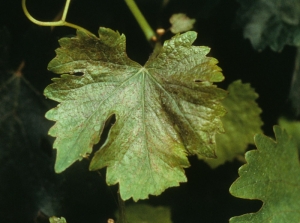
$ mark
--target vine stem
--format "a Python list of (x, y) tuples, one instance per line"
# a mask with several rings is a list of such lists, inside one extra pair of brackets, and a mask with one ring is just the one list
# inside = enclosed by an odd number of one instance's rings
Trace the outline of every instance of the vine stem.
[(119, 217), (118, 222), (123, 223), (127, 223), (126, 217), (125, 214), (125, 202), (122, 198), (120, 192), (120, 191), (117, 192), (118, 196), (119, 210)]
[(140, 26), (146, 37), (146, 38), (149, 42), (152, 41), (156, 39), (156, 35), (152, 28), (150, 26), (145, 18), (139, 9), (134, 0), (125, 0), (126, 3), (132, 13)]
[(65, 26), (69, 27), (86, 32), (87, 33), (94, 36), (94, 34), (80, 26), (70, 23), (66, 21), (66, 17), (69, 9), (69, 7), (71, 0), (66, 0), (66, 3), (63, 11), (62, 18), (58, 21), (52, 22), (48, 22), (40, 21), (31, 16), (27, 9), (26, 4), (26, 0), (22, 0), (22, 6), (24, 13), (29, 20), (35, 24), (42, 26), (50, 26), (54, 27), (55, 26)]

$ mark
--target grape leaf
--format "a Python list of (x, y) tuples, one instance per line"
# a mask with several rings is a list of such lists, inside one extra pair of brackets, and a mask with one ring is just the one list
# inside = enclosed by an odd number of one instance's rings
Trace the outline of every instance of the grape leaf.
[(255, 101), (258, 97), (258, 95), (250, 86), (250, 84), (244, 84), (239, 80), (230, 84), (228, 88), (229, 95), (222, 102), (223, 106), (227, 109), (227, 114), (222, 118), (222, 122), (224, 126), (225, 132), (224, 134), (217, 134), (216, 138), (217, 146), (217, 159), (204, 159), (204, 161), (214, 168), (228, 161), (232, 161), (237, 155), (244, 155), (244, 153), (247, 148), (248, 144), (254, 144), (253, 136), (257, 133), (261, 133), (261, 127), (263, 123), (260, 117), (261, 110)]
[(300, 121), (293, 120), (288, 120), (288, 119), (284, 117), (280, 117), (278, 121), (279, 126), (280, 126), (286, 130), (289, 135), (293, 137), (294, 141), (295, 141), (299, 152), (300, 152)]
[(275, 125), (274, 129), (276, 141), (261, 134), (257, 134), (255, 137), (255, 142), (258, 150), (253, 150), (246, 153), (246, 157), (247, 164), (243, 165), (239, 170), (240, 177), (230, 186), (230, 193), (234, 196), (247, 199), (258, 199), (264, 201), (262, 208), (257, 212), (231, 218), (230, 223), (239, 222), (254, 222), (252, 223), (261, 222), (288, 222), (290, 223), (299, 222), (300, 216), (300, 172), (297, 148), (295, 143), (281, 127)]
[(177, 13), (179, 14), (173, 14), (169, 20), (171, 24), (172, 25), (170, 29), (173, 34), (184, 32), (192, 29), (194, 24), (197, 21), (194, 19), (192, 19), (187, 16), (186, 15), (182, 13)]
[[(154, 207), (150, 205), (144, 204), (132, 204), (127, 206), (126, 207), (126, 217), (127, 223), (135, 223), (139, 222), (146, 223), (172, 223), (171, 218), (171, 211), (169, 207), (159, 206)], [(116, 213), (117, 219), (118, 221), (119, 216), (117, 211)]]
[[(0, 162), (1, 166), (0, 171), (0, 180), (1, 184), (0, 189), (0, 222), (32, 222), (38, 211), (48, 213), (58, 210), (60, 198), (55, 190), (59, 180), (56, 175), (51, 169), (53, 162), (51, 155), (48, 150), (47, 144), (51, 145), (52, 139), (46, 134), (52, 123), (44, 117), (45, 112), (51, 107), (47, 103), (43, 95), (37, 91), (34, 87), (23, 75), (20, 68), (16, 71), (11, 70), (7, 71), (5, 65), (0, 73)], [(22, 210), (17, 213), (12, 215), (12, 210)]]
[(254, 48), (258, 50), (263, 50), (266, 46), (270, 46), (271, 49), (275, 51), (280, 51), (286, 45), (300, 46), (300, 1), (296, 0), (250, 0), (252, 1), (237, 0), (241, 6), (237, 13), (237, 19), (242, 26), (244, 26), (244, 37), (249, 38)]
[[(57, 122), (49, 131), (50, 135), (57, 137), (53, 146), (57, 151), (57, 157), (55, 167), (55, 172), (62, 172), (73, 163), (92, 151), (92, 146), (98, 142), (106, 121), (114, 114), (117, 122), (111, 127), (106, 143), (95, 153), (90, 165), (90, 170), (96, 170), (107, 166), (107, 172), (106, 181), (109, 186), (119, 183), (121, 197), (125, 200), (131, 197), (135, 200), (147, 198), (149, 194), (158, 195), (167, 188), (186, 181), (183, 168), (190, 166), (186, 154), (201, 154), (207, 157), (215, 157), (215, 134), (224, 130), (219, 116), (224, 115), (225, 111), (220, 102), (226, 95), (225, 91), (216, 87), (212, 82), (223, 81), (221, 70), (216, 64), (218, 60), (205, 56), (209, 51), (209, 47), (201, 47), (191, 46), (197, 35), (195, 32), (188, 32), (181, 35), (177, 35), (165, 43), (159, 54), (155, 57), (151, 57), (146, 64), (142, 66), (128, 58), (125, 52), (125, 36), (106, 28), (99, 28), (99, 38), (77, 30), (76, 38), (62, 38), (59, 42), (62, 47), (56, 50), (57, 56), (49, 64), (49, 70), (61, 74), (61, 78), (53, 78), (54, 83), (48, 86), (44, 92), (47, 97), (61, 103), (57, 107), (47, 112), (46, 117)], [(84, 73), (80, 76), (72, 74), (77, 72)]]
[(27, 79), (17, 72), (12, 73), (10, 72), (1, 73), (0, 82), (0, 92), (1, 96), (0, 101), (0, 131), (1, 135), (0, 142), (2, 153), (0, 154), (8, 154), (12, 152), (11, 150), (17, 145), (16, 139), (22, 142), (20, 145), (23, 149), (25, 145), (34, 148), (38, 148), (40, 144), (41, 138), (47, 137), (47, 130), (49, 127), (49, 121), (44, 118), (44, 114), (49, 107), (45, 102), (41, 94), (31, 85)]

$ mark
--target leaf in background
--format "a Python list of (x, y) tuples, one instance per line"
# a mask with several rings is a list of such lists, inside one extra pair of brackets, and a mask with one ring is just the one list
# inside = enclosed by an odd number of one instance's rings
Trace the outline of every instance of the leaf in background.
[[(32, 222), (39, 210), (47, 214), (58, 209), (60, 200), (59, 197), (60, 192), (55, 191), (58, 179), (52, 169), (53, 161), (51, 154), (51, 139), (47, 134), (49, 128), (51, 124), (44, 116), (45, 112), (49, 109), (45, 101), (44, 96), (37, 91), (21, 73), (24, 63), (22, 63), (17, 71), (0, 71), (0, 161), (1, 165), (0, 172), (0, 222), (17, 222), (21, 219), (25, 222)], [(11, 214), (13, 210), (19, 214)]]
[(67, 223), (66, 219), (62, 217), (60, 218), (54, 216), (49, 218), (50, 223)]
[(228, 88), (229, 95), (222, 102), (223, 106), (227, 109), (227, 114), (222, 118), (222, 122), (224, 126), (225, 132), (224, 134), (217, 134), (216, 138), (217, 146), (217, 152), (216, 150), (217, 159), (204, 159), (213, 169), (227, 161), (232, 161), (236, 156), (240, 155), (244, 155), (244, 153), (247, 148), (248, 144), (254, 144), (254, 135), (262, 132), (261, 127), (263, 123), (260, 117), (261, 110), (255, 101), (258, 97), (258, 95), (250, 85), (251, 84), (244, 84), (239, 80), (230, 84)]
[(47, 137), (47, 131), (50, 123), (44, 117), (44, 113), (48, 108), (41, 94), (33, 88), (33, 87), (22, 75), (20, 70), (15, 72), (10, 72), (2, 73), (0, 80), (1, 85), (0, 86), (0, 135), (2, 136), (0, 140), (0, 145), (2, 144), (9, 149), (3, 149), (2, 154), (11, 152), (10, 150), (10, 144), (16, 143), (16, 137), (22, 141), (21, 145), (27, 145), (35, 148), (39, 147), (41, 138)]
[(289, 98), (291, 102), (292, 107), (296, 115), (299, 116), (300, 114), (300, 47), (297, 47), (297, 51), (295, 60), (295, 64), (292, 78), (290, 90), (289, 94)]
[(300, 121), (294, 121), (296, 120), (291, 121), (284, 117), (280, 117), (278, 121), (278, 124), (287, 131), (288, 134), (293, 137), (293, 138), (296, 143), (299, 152), (300, 150)]
[(192, 19), (187, 16), (186, 15), (182, 13), (177, 13), (179, 14), (173, 14), (170, 19), (170, 21), (171, 25), (172, 25), (170, 29), (172, 33), (176, 34), (179, 33), (187, 31), (192, 29), (194, 24), (197, 21), (194, 19)]
[[(126, 217), (127, 223), (172, 223), (171, 218), (171, 212), (170, 208), (162, 206), (158, 206), (154, 207), (146, 204), (132, 204), (134, 205), (130, 205), (126, 206)], [(118, 216), (118, 212), (116, 212), (116, 216)]]
[(300, 0), (253, 0), (249, 1), (241, 0), (237, 0), (240, 4), (240, 8), (238, 11), (237, 21), (244, 27), (244, 37), (250, 39), (253, 47), (257, 50), (262, 50), (268, 46), (275, 51), (281, 51), (285, 45), (300, 46)]
[(258, 150), (253, 150), (246, 153), (246, 157), (247, 164), (243, 165), (239, 170), (240, 177), (230, 186), (230, 193), (234, 196), (247, 199), (258, 199), (264, 201), (262, 208), (257, 212), (231, 218), (229, 223), (242, 222), (251, 222), (255, 223), (272, 222), (285, 222), (294, 223), (299, 222), (300, 216), (300, 169), (296, 144), (281, 127), (275, 125), (274, 129), (276, 141), (262, 134), (257, 134), (255, 137), (255, 142)]
[[(76, 38), (64, 38), (59, 41), (61, 46), (57, 51), (57, 56), (49, 64), (49, 69), (55, 73), (64, 74), (59, 78), (53, 79), (54, 83), (45, 88), (45, 95), (49, 98), (60, 102), (59, 106), (47, 112), (46, 117), (57, 122), (50, 130), (48, 134), (57, 137), (53, 147), (57, 149), (57, 158), (55, 166), (56, 172), (62, 172), (77, 160), (81, 160), (83, 155), (91, 153), (93, 145), (98, 142), (106, 121), (114, 114), (117, 122), (111, 127), (107, 140), (100, 150), (95, 153), (90, 165), (90, 170), (96, 170), (107, 166), (107, 173), (106, 180), (108, 185), (120, 184), (120, 196), (125, 200), (131, 197), (135, 200), (147, 198), (149, 194), (158, 195), (168, 187), (177, 186), (186, 180), (183, 168), (190, 166), (186, 154), (201, 154), (208, 157), (215, 157), (215, 134), (224, 130), (220, 118), (226, 112), (219, 101), (225, 97), (225, 91), (216, 87), (212, 82), (223, 81), (221, 70), (216, 64), (218, 60), (205, 56), (209, 51), (209, 47), (202, 47), (190, 46), (196, 38), (196, 32), (188, 32), (181, 35), (177, 35), (165, 43), (159, 54), (142, 66), (128, 58), (125, 52), (125, 36), (106, 28), (99, 28), (100, 39), (78, 30)], [(82, 76), (71, 75), (77, 72), (83, 73)]]

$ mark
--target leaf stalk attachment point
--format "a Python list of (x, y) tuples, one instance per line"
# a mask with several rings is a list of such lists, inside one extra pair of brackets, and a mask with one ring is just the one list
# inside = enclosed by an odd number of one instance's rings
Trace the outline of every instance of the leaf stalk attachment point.
[(27, 9), (26, 4), (26, 0), (22, 0), (22, 6), (24, 13), (29, 20), (35, 24), (42, 26), (50, 26), (54, 27), (57, 26), (65, 26), (69, 27), (86, 32), (87, 33), (94, 36), (94, 34), (80, 26), (70, 23), (66, 21), (66, 18), (71, 0), (66, 0), (66, 2), (61, 19), (58, 21), (52, 22), (48, 22), (40, 21), (34, 18), (30, 14)]
[(152, 28), (150, 26), (145, 18), (134, 1), (135, 0), (125, 0), (126, 3), (132, 13), (140, 26), (142, 30), (143, 31), (146, 38), (149, 42), (154, 41), (154, 42), (157, 40), (156, 35)]

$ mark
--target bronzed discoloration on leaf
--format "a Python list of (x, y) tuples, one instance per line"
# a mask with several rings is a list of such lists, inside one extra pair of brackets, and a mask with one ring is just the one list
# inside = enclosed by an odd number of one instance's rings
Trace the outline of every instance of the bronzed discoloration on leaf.
[[(55, 82), (45, 89), (45, 96), (61, 103), (46, 114), (47, 118), (56, 121), (55, 125), (51, 128), (49, 134), (56, 137), (54, 146), (57, 150), (57, 158), (55, 168), (57, 172), (62, 172), (74, 162), (82, 159), (82, 154), (90, 154), (93, 146), (98, 142), (106, 121), (111, 115), (115, 115), (117, 122), (112, 126), (105, 144), (95, 154), (91, 162), (90, 169), (94, 170), (107, 167), (107, 182), (110, 186), (119, 182), (122, 199), (128, 199), (132, 196), (134, 200), (147, 198), (149, 194), (158, 195), (168, 187), (177, 186), (186, 180), (183, 168), (190, 166), (186, 154), (201, 154), (208, 157), (214, 157), (215, 143), (215, 133), (223, 131), (220, 117), (226, 113), (220, 102), (226, 95), (224, 91), (214, 86), (212, 82), (223, 81), (221, 70), (216, 64), (217, 60), (206, 56), (210, 49), (206, 47), (191, 46), (196, 37), (196, 32), (188, 32), (181, 35), (177, 35), (165, 43), (159, 54), (142, 66), (128, 58), (125, 52), (125, 36), (105, 28), (99, 28), (100, 39), (78, 31), (76, 38), (64, 38), (60, 40), (61, 47), (56, 51), (58, 56), (49, 63), (49, 70), (63, 75), (52, 80)], [(83, 73), (82, 76), (71, 75), (77, 72)]]

